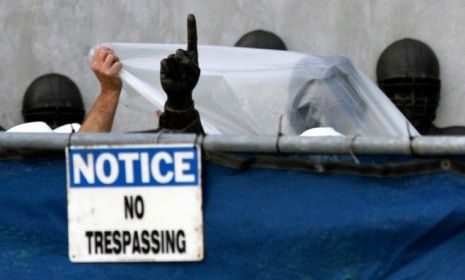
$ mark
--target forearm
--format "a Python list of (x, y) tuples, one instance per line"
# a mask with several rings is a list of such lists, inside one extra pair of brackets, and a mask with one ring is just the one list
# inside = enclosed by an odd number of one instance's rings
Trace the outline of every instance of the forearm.
[(195, 110), (194, 104), (191, 100), (191, 106), (182, 110), (170, 108), (168, 101), (165, 105), (165, 109), (163, 113), (160, 117), (159, 125), (159, 129), (172, 132), (184, 133), (188, 133), (205, 134), (201, 123), (199, 114), (197, 110)]
[(112, 127), (120, 95), (119, 91), (102, 90), (100, 94), (97, 98), (91, 110), (87, 116), (79, 131), (80, 132), (110, 132)]

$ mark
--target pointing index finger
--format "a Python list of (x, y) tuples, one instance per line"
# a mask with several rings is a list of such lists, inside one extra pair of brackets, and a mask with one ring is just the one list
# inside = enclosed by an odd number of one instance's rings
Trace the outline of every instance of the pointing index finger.
[(187, 19), (188, 37), (188, 44), (187, 51), (197, 53), (197, 34), (196, 19), (194, 15), (190, 14)]

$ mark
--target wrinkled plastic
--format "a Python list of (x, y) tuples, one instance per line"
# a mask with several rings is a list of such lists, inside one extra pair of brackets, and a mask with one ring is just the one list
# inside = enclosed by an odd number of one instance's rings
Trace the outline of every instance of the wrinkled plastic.
[[(338, 56), (316, 56), (292, 52), (226, 47), (199, 46), (199, 61), (202, 72), (200, 80), (194, 92), (195, 105), (201, 115), (202, 123), (207, 134), (246, 134), (267, 135), (281, 133), (292, 135), (299, 135), (309, 129), (317, 127), (331, 127), (346, 136), (383, 136), (402, 137), (419, 135), (415, 129), (375, 84), (356, 68), (349, 59)], [(124, 82), (124, 93), (121, 97), (115, 125), (116, 129), (122, 131), (136, 131), (153, 129), (157, 127), (156, 111), (162, 111), (166, 97), (161, 88), (159, 76), (160, 60), (185, 45), (178, 45), (109, 43), (107, 45), (115, 50), (123, 65), (121, 76)]]

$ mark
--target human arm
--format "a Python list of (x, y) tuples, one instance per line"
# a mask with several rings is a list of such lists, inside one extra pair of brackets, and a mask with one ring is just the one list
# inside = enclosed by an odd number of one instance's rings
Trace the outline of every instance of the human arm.
[(110, 132), (111, 130), (117, 107), (122, 87), (122, 82), (119, 74), (122, 66), (118, 58), (112, 50), (106, 47), (98, 47), (94, 55), (91, 67), (101, 86), (101, 91), (88, 115), (87, 116), (78, 132)]

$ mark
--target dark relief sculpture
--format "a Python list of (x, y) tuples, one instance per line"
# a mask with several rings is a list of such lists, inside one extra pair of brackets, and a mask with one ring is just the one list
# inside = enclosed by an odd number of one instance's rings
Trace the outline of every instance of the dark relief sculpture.
[(173, 132), (205, 134), (200, 121), (200, 117), (198, 112), (194, 106), (194, 102), (192, 98), (193, 91), (199, 80), (201, 71), (199, 67), (198, 59), (196, 19), (193, 15), (189, 15), (187, 19), (188, 39), (188, 43), (187, 50), (178, 49), (175, 54), (170, 55), (161, 61), (160, 76), (162, 87), (167, 96), (163, 114), (160, 117), (159, 130)]

